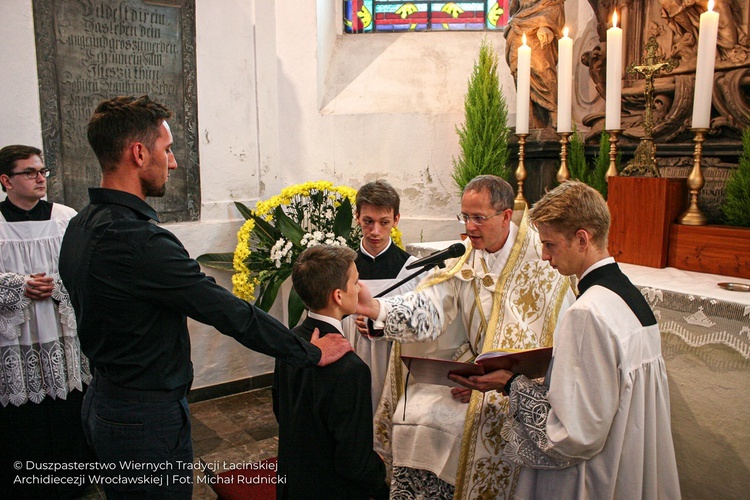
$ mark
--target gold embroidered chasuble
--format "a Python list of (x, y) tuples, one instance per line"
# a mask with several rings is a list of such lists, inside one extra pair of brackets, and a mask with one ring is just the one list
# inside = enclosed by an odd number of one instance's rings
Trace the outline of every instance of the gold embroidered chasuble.
[[(385, 334), (387, 338), (410, 342), (434, 340), (443, 333), (448, 323), (460, 314), (466, 334), (453, 345), (453, 359), (471, 360), (479, 353), (496, 348), (524, 349), (552, 345), (554, 330), (564, 302), (568, 305), (574, 300), (568, 280), (541, 260), (541, 245), (536, 231), (528, 225), (525, 214), (519, 228), (512, 227), (508, 241), (515, 241), (509, 251), (493, 260), (485, 252), (474, 250), (468, 245), (467, 252), (444, 271), (437, 271), (419, 285), (414, 296), (385, 300), (387, 313)], [(518, 467), (503, 457), (504, 440), (499, 436), (508, 404), (507, 398), (496, 391), (485, 393), (473, 390), (470, 403), (460, 408), (467, 408), (462, 429), (454, 429), (456, 434), (462, 434), (460, 452), (446, 452), (451, 444), (433, 447), (436, 461), (457, 462), (443, 466), (424, 466), (421, 461), (431, 459), (430, 454), (420, 451), (415, 468), (426, 468), (451, 484), (455, 472), (455, 498), (511, 498), (518, 475)], [(375, 417), (375, 448), (391, 463), (403, 466), (397, 442), (396, 457), (391, 456), (394, 419), (397, 405), (396, 425), (403, 423), (401, 413), (415, 413), (402, 399), (406, 373), (400, 358), (401, 351), (421, 347), (435, 343), (401, 345), (397, 341), (394, 345), (386, 386)], [(420, 385), (409, 387), (408, 401), (419, 400), (414, 391), (433, 392), (442, 397), (444, 405), (457, 408), (446, 387)], [(412, 317), (404, 318), (404, 309), (416, 310)], [(413, 437), (417, 448), (419, 439), (429, 435), (416, 433)], [(440, 414), (434, 407), (429, 413)], [(417, 427), (412, 423), (406, 429)]]

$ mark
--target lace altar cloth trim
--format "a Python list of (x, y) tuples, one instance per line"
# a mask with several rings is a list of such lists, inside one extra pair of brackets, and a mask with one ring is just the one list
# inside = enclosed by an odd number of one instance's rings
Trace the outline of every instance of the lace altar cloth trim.
[(661, 331), (677, 336), (691, 347), (699, 347), (714, 344), (722, 344), (737, 352), (746, 360), (750, 360), (750, 306), (692, 294), (686, 294), (644, 286), (637, 286), (654, 311)]
[(82, 355), (78, 337), (69, 337), (65, 336), (55, 341), (42, 344), (24, 345), (15, 345), (0, 347), (0, 403), (4, 406), (11, 404), (18, 406), (27, 402), (39, 403), (46, 397), (66, 399), (68, 392), (76, 389), (83, 390), (82, 383), (88, 384), (92, 378), (87, 358)]

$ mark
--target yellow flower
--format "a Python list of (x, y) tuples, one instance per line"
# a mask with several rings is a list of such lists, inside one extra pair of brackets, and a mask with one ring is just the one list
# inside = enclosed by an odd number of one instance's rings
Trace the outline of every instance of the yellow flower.
[[(334, 223), (343, 200), (349, 200), (351, 208), (355, 205), (356, 190), (345, 186), (335, 186), (329, 181), (312, 181), (283, 188), (279, 194), (257, 202), (251, 216), (242, 226), (237, 234), (238, 241), (233, 258), (235, 273), (232, 278), (233, 290), (236, 295), (246, 300), (255, 300), (254, 293), (257, 286), (262, 285), (265, 293), (279, 282), (279, 273), (287, 277), (296, 256), (307, 246), (324, 243), (328, 236), (321, 238), (315, 235), (328, 235), (335, 232)], [(294, 222), (305, 235), (302, 242), (295, 231), (290, 232), (288, 227), (280, 228), (275, 219), (278, 206)], [(353, 223), (351, 228), (344, 236), (340, 235), (350, 248), (358, 249), (361, 229)], [(272, 227), (270, 234), (266, 234), (265, 228), (261, 236), (255, 234), (257, 221), (264, 220)], [(290, 235), (297, 235), (294, 239)]]
[(251, 219), (247, 219), (238, 232), (238, 243), (235, 249), (233, 260), (233, 268), (239, 273), (249, 274), (249, 270), (245, 264), (246, 259), (250, 256), (251, 252), (249, 247), (250, 235), (256, 223)]
[(256, 300), (253, 295), (255, 284), (255, 280), (250, 277), (249, 273), (237, 272), (232, 277), (233, 289), (233, 293), (240, 298), (249, 302)]
[(404, 249), (404, 247), (402, 239), (402, 233), (400, 229), (396, 226), (395, 226), (391, 228), (391, 230), (390, 235), (392, 240), (396, 246), (402, 249)]

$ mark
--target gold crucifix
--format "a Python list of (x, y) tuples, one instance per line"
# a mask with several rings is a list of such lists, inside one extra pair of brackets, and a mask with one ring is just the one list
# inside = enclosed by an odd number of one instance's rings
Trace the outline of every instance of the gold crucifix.
[(646, 98), (644, 119), (643, 123), (644, 135), (637, 148), (634, 157), (620, 175), (627, 176), (660, 176), (656, 163), (655, 157), (656, 151), (652, 135), (654, 123), (652, 114), (653, 102), (654, 78), (660, 75), (662, 71), (669, 73), (679, 64), (675, 58), (665, 59), (657, 57), (657, 52), (659, 48), (656, 38), (652, 35), (646, 45), (646, 55), (641, 65), (632, 64), (627, 67), (626, 72), (630, 75), (640, 74), (644, 76), (646, 82), (645, 87), (645, 98)]

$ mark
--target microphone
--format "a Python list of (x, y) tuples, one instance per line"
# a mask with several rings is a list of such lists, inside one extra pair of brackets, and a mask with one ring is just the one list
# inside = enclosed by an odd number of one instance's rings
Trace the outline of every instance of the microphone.
[(441, 264), (447, 259), (461, 256), (466, 252), (466, 247), (461, 243), (455, 243), (443, 250), (435, 252), (406, 266), (407, 271), (408, 270), (420, 267), (426, 267)]

